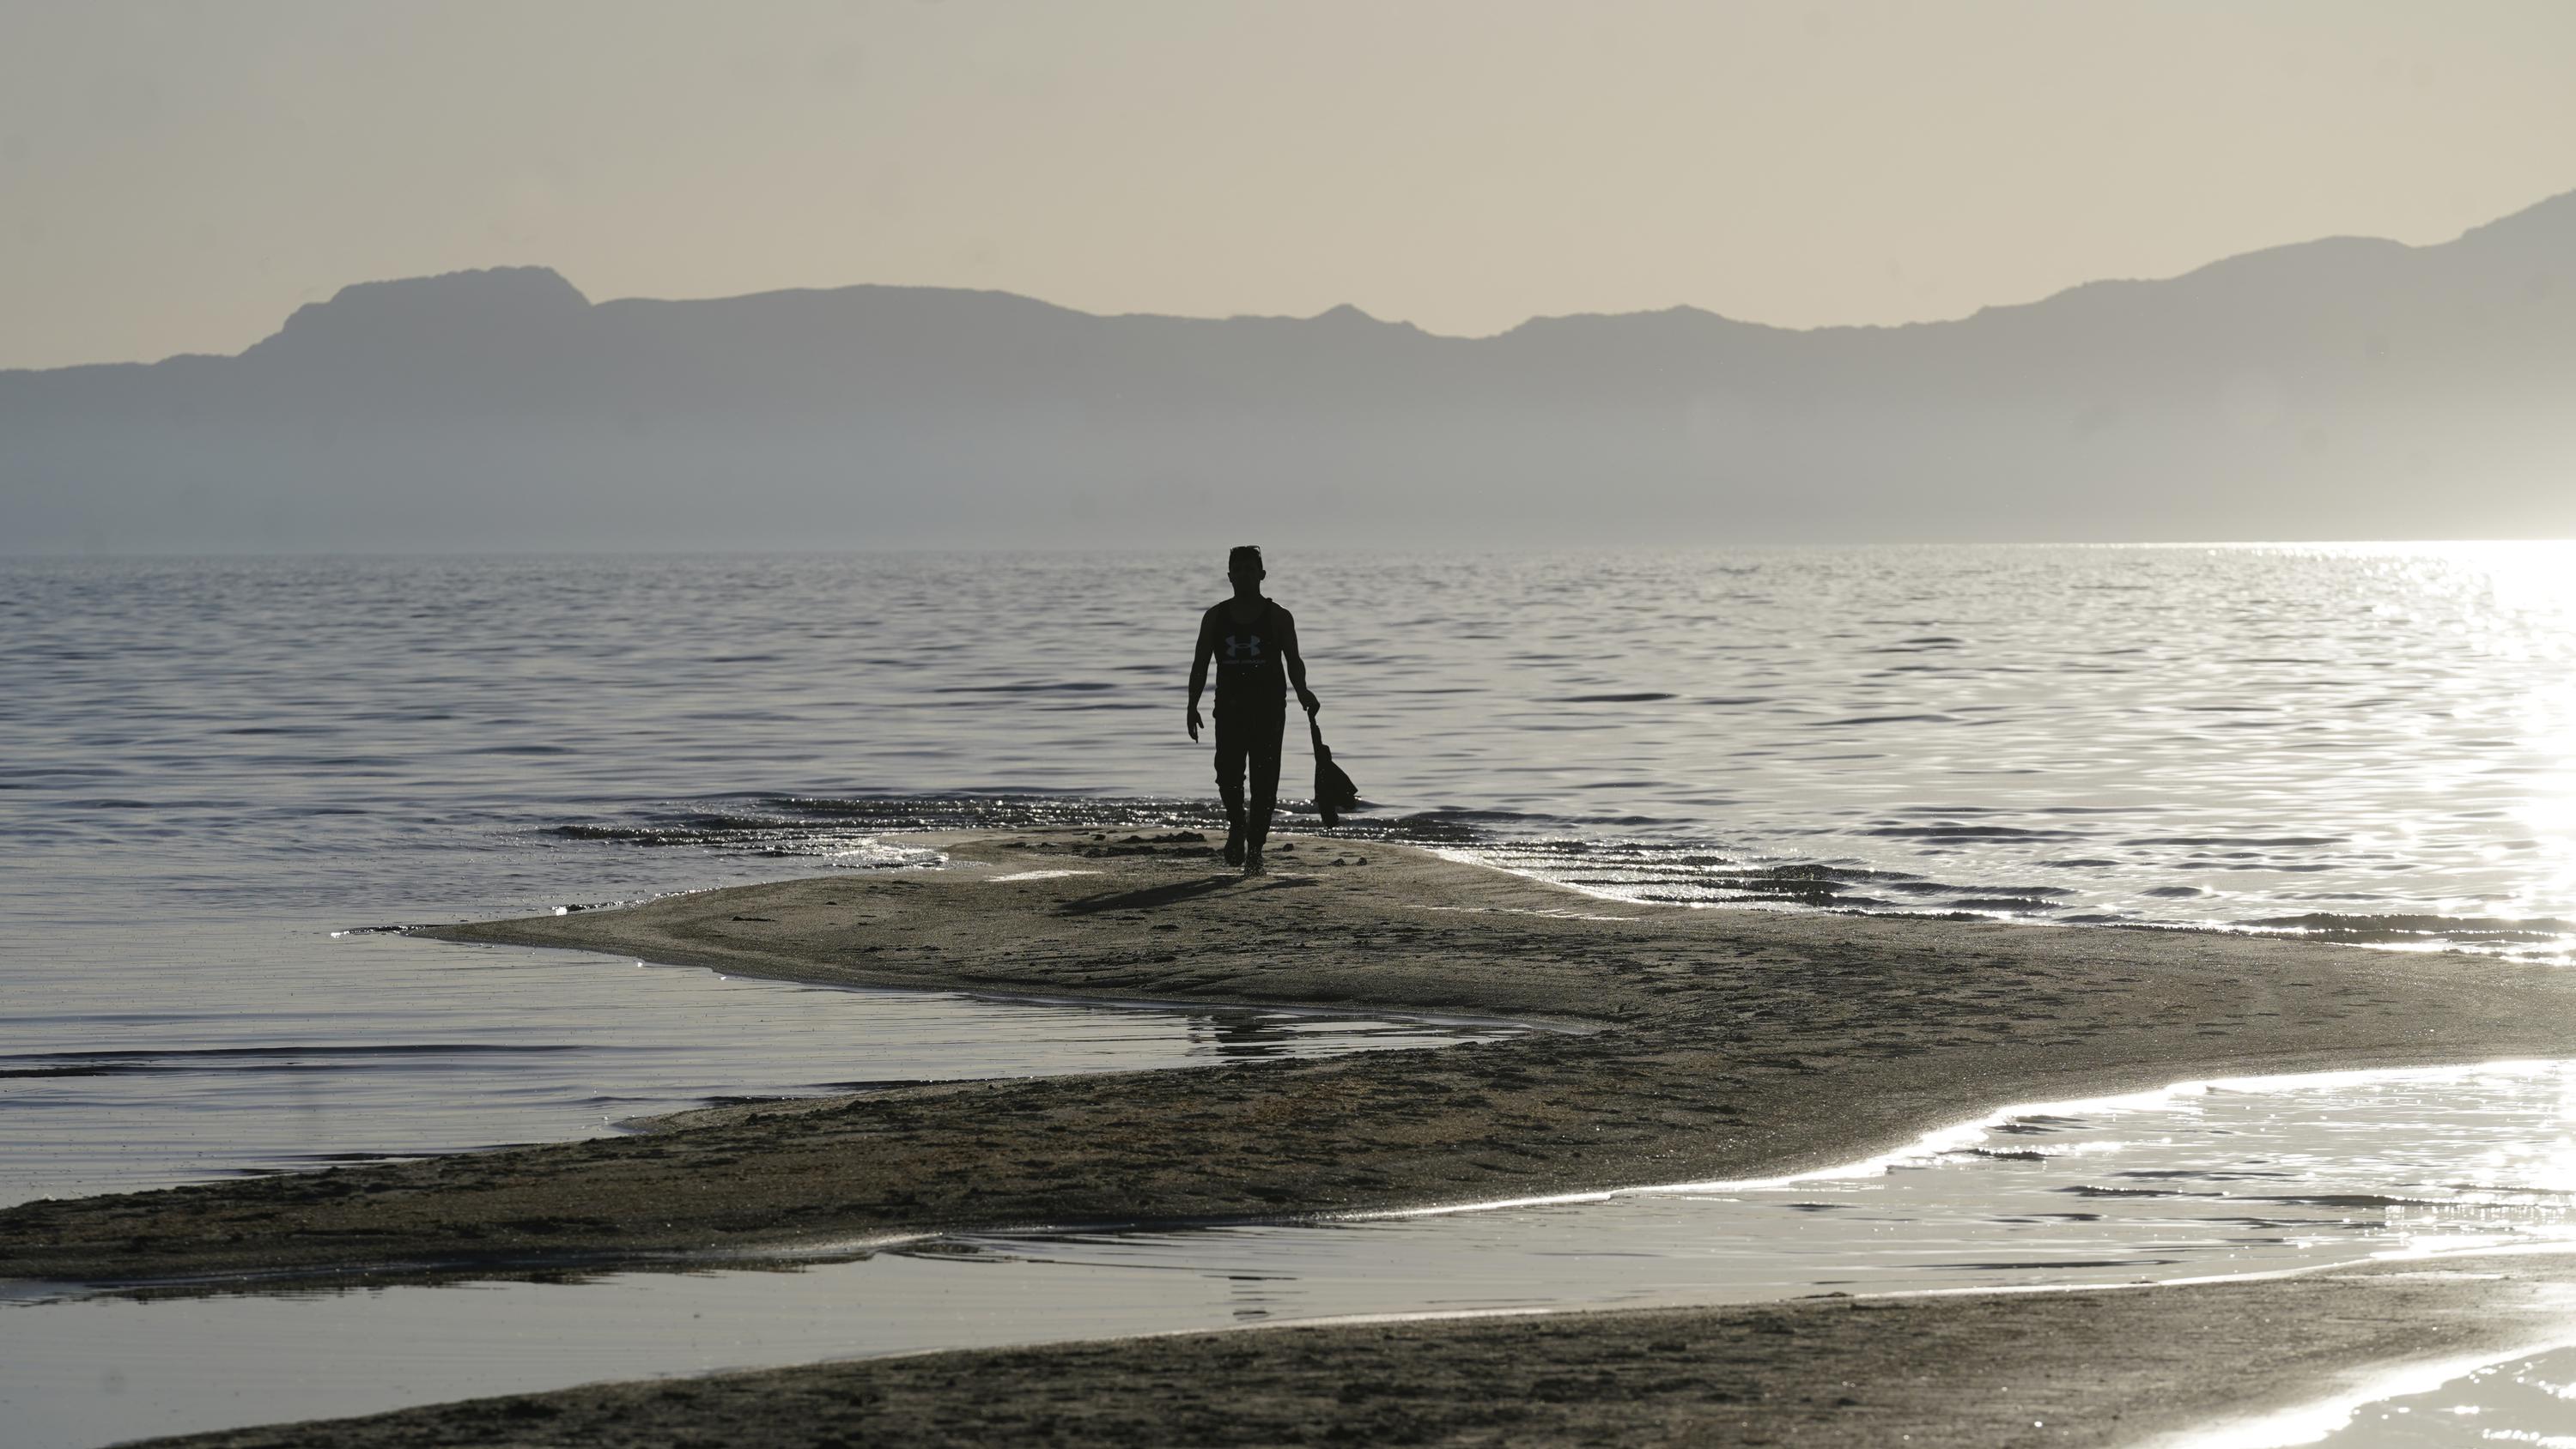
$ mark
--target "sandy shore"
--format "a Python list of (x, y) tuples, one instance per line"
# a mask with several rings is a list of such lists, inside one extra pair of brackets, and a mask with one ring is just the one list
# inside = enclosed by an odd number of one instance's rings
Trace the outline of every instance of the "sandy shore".
[[(1579, 1028), (1430, 1052), (927, 1088), (685, 1114), (649, 1135), (18, 1207), (0, 1213), (0, 1276), (99, 1281), (244, 1273), (490, 1272), (521, 1264), (646, 1263), (677, 1255), (967, 1227), (1186, 1220), (1424, 1205), (1643, 1183), (1762, 1175), (1856, 1158), (2009, 1102), (2099, 1094), (2208, 1075), (2566, 1055), (2576, 1033), (2576, 977), (2477, 958), (2423, 958), (2209, 934), (2086, 930), (1618, 905), (1403, 848), (1299, 840), (1261, 881), (1235, 879), (1194, 839), (1000, 833), (944, 840), (957, 867), (941, 873), (842, 875), (675, 898), (635, 909), (453, 927), (449, 939), (574, 947), (802, 980), (1126, 999), (1283, 1004), (1515, 1017)], [(1831, 1317), (1824, 1308), (1764, 1309), (1847, 1336), (1898, 1311), (1925, 1349), (1857, 1346), (1880, 1398), (1909, 1376), (1937, 1386), (1957, 1372), (1938, 1333), (1982, 1334), (1980, 1353), (2070, 1354), (2071, 1299), (2003, 1297)], [(1417, 1377), (1405, 1363), (1449, 1334), (1565, 1335), (1562, 1326), (1490, 1325), (1396, 1330), (1378, 1346), (1315, 1350), (1317, 1380), (1278, 1388), (1287, 1404), (1339, 1372)], [(2333, 1290), (2302, 1283), (2098, 1296), (2107, 1317), (2185, 1311), (2146, 1303), (2252, 1304)], [(1784, 1393), (1811, 1366), (1803, 1337), (1759, 1337), (1763, 1313), (1732, 1310), (1678, 1318), (1765, 1350)], [(1232, 1347), (1044, 1350), (1101, 1382)], [(929, 1359), (857, 1370), (922, 1395)], [(1962, 1423), (1945, 1390), (1923, 1389), (1925, 1424)], [(1611, 1372), (1569, 1427), (1626, 1392)], [(2347, 1362), (2375, 1341), (2359, 1331), (2319, 1361)]]

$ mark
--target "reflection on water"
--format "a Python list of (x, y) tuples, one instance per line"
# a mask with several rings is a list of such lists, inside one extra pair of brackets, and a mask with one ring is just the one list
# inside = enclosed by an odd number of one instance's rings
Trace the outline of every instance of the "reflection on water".
[(1501, 1035), (1504, 1028), (1237, 1009), (1185, 1011), (1000, 1001), (933, 992), (840, 989), (748, 978), (581, 953), (476, 947), (364, 934), (234, 942), (201, 941), (192, 968), (250, 973), (272, 986), (265, 1011), (216, 1010), (180, 994), (137, 1003), (127, 982), (104, 980), (75, 1000), (68, 990), (0, 1025), (0, 1202), (146, 1188), (208, 1177), (601, 1134), (626, 1119), (744, 1098), (856, 1091), (917, 1081), (1189, 1066), (1217, 1061), (1440, 1045)]
[(1479, 1212), (1174, 1232), (975, 1236), (794, 1271), (614, 1274), (586, 1283), (415, 1287), (203, 1299), (69, 1299), (0, 1306), (0, 1334), (25, 1347), (0, 1361), (0, 1400), (22, 1414), (29, 1444), (96, 1444), (119, 1436), (327, 1414), (611, 1379), (945, 1347), (1022, 1343), (1379, 1313), (1738, 1302), (1822, 1293), (2162, 1280), (2508, 1245), (2576, 1243), (2576, 1062), (2448, 1071), (2256, 1080), (2016, 1112), (1862, 1169), (1771, 1184), (1708, 1185)]

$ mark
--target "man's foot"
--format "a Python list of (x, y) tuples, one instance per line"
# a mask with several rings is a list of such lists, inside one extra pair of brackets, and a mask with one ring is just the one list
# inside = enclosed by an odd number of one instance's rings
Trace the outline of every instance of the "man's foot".
[(1241, 866), (1245, 864), (1246, 856), (1246, 842), (1241, 826), (1231, 827), (1223, 852), (1223, 859), (1231, 866)]
[(1260, 847), (1252, 844), (1245, 850), (1243, 858), (1243, 873), (1247, 878), (1266, 874)]

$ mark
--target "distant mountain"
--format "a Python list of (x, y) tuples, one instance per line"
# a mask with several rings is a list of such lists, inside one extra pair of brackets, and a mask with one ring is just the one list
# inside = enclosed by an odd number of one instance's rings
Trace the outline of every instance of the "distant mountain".
[(238, 356), (0, 374), (0, 553), (77, 549), (746, 547), (1209, 544), (1249, 537), (1330, 547), (1505, 543), (2576, 536), (2576, 192), (2435, 246), (2336, 238), (2239, 256), (2170, 280), (2101, 282), (1948, 323), (1791, 332), (1693, 311), (1538, 319), (1490, 339), (1443, 338), (1342, 307), (1309, 319), (1094, 316), (1002, 293), (866, 286), (699, 301), (591, 301), (551, 270), (516, 268), (350, 286)]

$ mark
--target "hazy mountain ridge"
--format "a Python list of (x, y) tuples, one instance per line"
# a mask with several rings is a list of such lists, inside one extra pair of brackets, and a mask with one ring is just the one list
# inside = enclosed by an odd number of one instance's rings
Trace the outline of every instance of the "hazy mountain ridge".
[(1535, 319), (1491, 338), (1443, 337), (1339, 307), (1312, 319), (1094, 316), (1008, 293), (864, 286), (699, 301), (591, 300), (550, 269), (510, 268), (348, 286), (238, 356), (0, 374), (0, 549), (1198, 543), (1245, 534), (1317, 543), (2567, 535), (2576, 527), (2576, 202), (2572, 192), (2434, 247), (2344, 237), (2247, 253), (2162, 281), (2104, 281), (1951, 322), (1791, 332), (1692, 309)]

